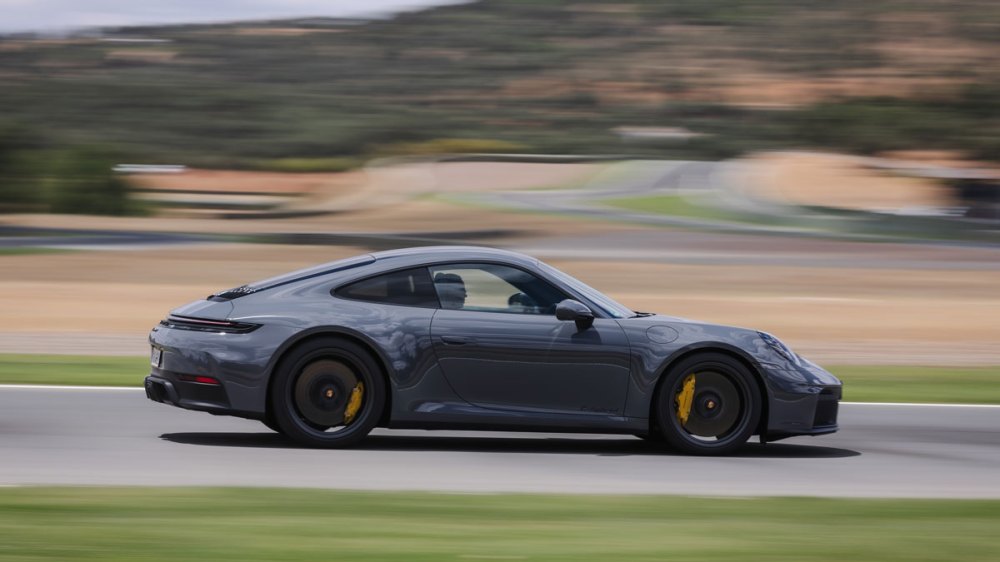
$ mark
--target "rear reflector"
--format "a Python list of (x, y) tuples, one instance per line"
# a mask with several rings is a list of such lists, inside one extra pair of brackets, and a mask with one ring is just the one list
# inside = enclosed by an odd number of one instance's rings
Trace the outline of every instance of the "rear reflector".
[(192, 382), (200, 384), (212, 385), (219, 386), (220, 382), (216, 379), (212, 377), (200, 375), (178, 375), (179, 380), (186, 382)]

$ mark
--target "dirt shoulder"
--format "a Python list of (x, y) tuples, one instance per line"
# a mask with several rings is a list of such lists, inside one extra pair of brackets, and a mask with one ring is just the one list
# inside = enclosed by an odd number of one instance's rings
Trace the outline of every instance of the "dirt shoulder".
[(746, 180), (748, 190), (757, 196), (795, 205), (827, 207), (869, 211), (892, 212), (917, 208), (941, 208), (955, 205), (946, 189), (938, 182), (930, 179), (899, 176), (865, 166), (861, 158), (834, 154), (781, 152), (760, 155), (747, 159), (752, 173)]
[[(995, 321), (1000, 311), (1000, 271), (932, 271), (790, 267), (751, 268), (727, 265), (687, 265), (571, 260), (549, 260), (553, 264), (581, 278), (632, 308), (720, 323), (754, 327), (772, 332), (804, 351), (819, 351), (823, 360), (838, 362), (915, 363), (934, 364), (1000, 364), (1000, 325)], [(362, 248), (285, 246), (232, 244), (138, 251), (90, 252), (0, 257), (0, 351), (24, 350), (26, 333), (51, 342), (103, 334), (121, 343), (132, 337), (136, 343), (129, 349), (142, 350), (148, 330), (172, 308), (229, 287), (309, 265), (363, 252)]]

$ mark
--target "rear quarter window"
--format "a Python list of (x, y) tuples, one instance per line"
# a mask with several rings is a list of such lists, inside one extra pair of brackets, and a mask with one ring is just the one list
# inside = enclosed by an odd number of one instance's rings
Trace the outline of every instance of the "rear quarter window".
[(429, 274), (426, 268), (414, 268), (384, 274), (354, 282), (334, 290), (333, 294), (340, 298), (378, 303), (429, 308), (439, 308), (439, 302)]

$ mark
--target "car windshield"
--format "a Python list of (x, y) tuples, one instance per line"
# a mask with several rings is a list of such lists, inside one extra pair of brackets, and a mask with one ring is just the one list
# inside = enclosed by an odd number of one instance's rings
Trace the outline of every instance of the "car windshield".
[(630, 309), (608, 297), (599, 291), (591, 287), (577, 279), (543, 262), (539, 262), (539, 266), (545, 273), (567, 285), (601, 308), (606, 313), (614, 318), (624, 318), (634, 316), (637, 314)]

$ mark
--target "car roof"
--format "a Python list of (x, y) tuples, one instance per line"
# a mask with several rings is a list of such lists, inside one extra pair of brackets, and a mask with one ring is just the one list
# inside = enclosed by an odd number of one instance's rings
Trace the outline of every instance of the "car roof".
[(323, 278), (333, 275), (343, 280), (398, 268), (415, 267), (445, 262), (456, 262), (497, 261), (508, 264), (531, 268), (538, 267), (539, 260), (520, 253), (479, 246), (425, 246), (406, 248), (363, 254), (294, 271), (210, 295), (214, 299), (232, 299), (261, 291), (312, 279)]
[(521, 253), (493, 248), (477, 246), (421, 246), (376, 252), (369, 254), (379, 262), (414, 263), (412, 264), (429, 263), (438, 261), (485, 260), (497, 260), (517, 264), (532, 266), (537, 265), (538, 260)]

